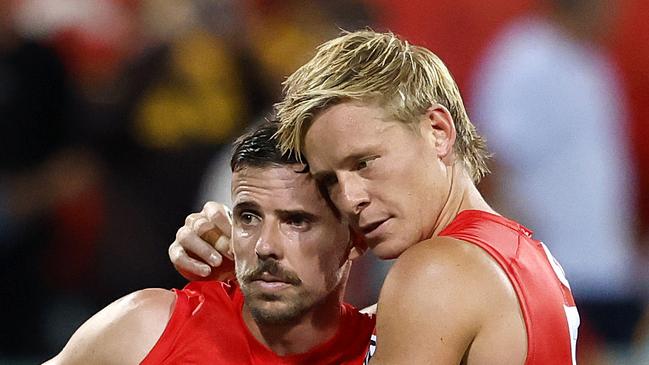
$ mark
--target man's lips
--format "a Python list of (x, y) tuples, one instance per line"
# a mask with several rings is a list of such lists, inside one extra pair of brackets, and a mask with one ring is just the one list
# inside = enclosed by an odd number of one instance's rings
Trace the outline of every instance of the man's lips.
[(269, 283), (274, 283), (272, 282), (291, 284), (284, 278), (278, 277), (270, 274), (266, 272), (265, 272), (260, 275), (254, 277), (252, 281), (261, 281)]
[(256, 280), (252, 282), (252, 284), (257, 286), (266, 290), (279, 290), (287, 288), (291, 286), (291, 284), (285, 282), (279, 281), (270, 281)]
[(369, 224), (365, 224), (365, 225), (359, 227), (361, 232), (365, 235), (367, 235), (373, 232), (385, 222), (390, 219), (388, 218), (380, 220), (379, 220)]
[(267, 273), (263, 273), (256, 277), (251, 280), (251, 284), (253, 284), (266, 290), (280, 290), (288, 287), (293, 284), (283, 278), (277, 277)]

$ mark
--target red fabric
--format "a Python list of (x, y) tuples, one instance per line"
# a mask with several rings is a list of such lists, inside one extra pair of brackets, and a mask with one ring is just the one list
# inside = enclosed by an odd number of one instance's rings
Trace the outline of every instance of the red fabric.
[(172, 317), (158, 342), (141, 364), (234, 364), (239, 365), (252, 364), (281, 364), (285, 365), (302, 364), (362, 364), (369, 345), (369, 340), (374, 328), (374, 318), (360, 313), (354, 308), (346, 303), (341, 306), (342, 314), (341, 327), (333, 338), (304, 354), (285, 356), (278, 356), (256, 340), (244, 324), (242, 317), (243, 296), (238, 286), (213, 281), (211, 282), (192, 282), (182, 290), (175, 290), (177, 299)]
[(453, 222), (441, 232), (440, 236), (447, 236), (459, 239), (479, 246), (498, 262), (507, 275), (517, 294), (527, 329), (528, 351), (526, 365), (552, 365), (572, 364), (571, 341), (568, 323), (564, 307), (574, 307), (574, 301), (570, 292), (559, 280), (544, 250), (542, 243), (531, 238), (532, 232), (514, 221), (482, 211), (469, 210), (461, 212)]
[(649, 130), (647, 122), (649, 118), (649, 23), (646, 18), (649, 13), (649, 2), (642, 0), (626, 0), (619, 3), (617, 22), (613, 26), (611, 47), (623, 77), (628, 100), (628, 112), (630, 117), (629, 136), (635, 166), (637, 194), (638, 214), (639, 223), (645, 234), (649, 234), (649, 143), (645, 142), (649, 139)]
[(54, 219), (53, 243), (48, 248), (39, 267), (44, 268), (44, 275), (49, 285), (57, 290), (79, 290), (91, 283), (97, 264), (97, 251), (105, 219), (105, 211), (104, 192), (100, 186), (91, 186), (73, 197), (59, 200), (54, 207)]

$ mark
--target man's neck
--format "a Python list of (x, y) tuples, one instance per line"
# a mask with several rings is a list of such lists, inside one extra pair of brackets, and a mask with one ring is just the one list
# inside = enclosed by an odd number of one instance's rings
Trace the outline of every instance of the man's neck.
[(465, 168), (458, 161), (451, 168), (452, 170), (449, 176), (450, 189), (448, 198), (440, 212), (435, 223), (435, 228), (432, 237), (436, 237), (445, 228), (452, 222), (461, 211), (468, 210), (479, 210), (497, 214), (486, 202), (478, 190)]
[(341, 297), (338, 293), (331, 296), (321, 303), (317, 305), (304, 315), (289, 324), (267, 324), (256, 322), (247, 308), (244, 304), (242, 312), (244, 322), (254, 337), (278, 355), (287, 355), (304, 353), (332, 338), (339, 328), (341, 320)]

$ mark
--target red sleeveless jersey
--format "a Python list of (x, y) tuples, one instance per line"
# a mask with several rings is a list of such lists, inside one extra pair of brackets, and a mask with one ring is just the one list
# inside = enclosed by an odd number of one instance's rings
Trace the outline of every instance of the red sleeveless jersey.
[(167, 326), (159, 340), (141, 364), (230, 364), (234, 365), (277, 364), (287, 365), (302, 364), (362, 364), (367, 351), (375, 323), (375, 318), (360, 313), (349, 304), (341, 304), (342, 315), (340, 328), (334, 336), (306, 353), (286, 356), (278, 356), (258, 341), (249, 331), (242, 318), (243, 296), (238, 285), (212, 281), (210, 282), (192, 282), (181, 290), (174, 290), (176, 297), (174, 310)]
[(525, 365), (566, 365), (575, 364), (575, 350), (579, 318), (569, 286), (562, 269), (542, 242), (532, 239), (532, 231), (513, 221), (484, 211), (469, 210), (461, 212), (439, 235), (452, 237), (478, 246), (487, 252), (503, 269), (513, 286), (518, 297), (526, 327), (528, 348)]

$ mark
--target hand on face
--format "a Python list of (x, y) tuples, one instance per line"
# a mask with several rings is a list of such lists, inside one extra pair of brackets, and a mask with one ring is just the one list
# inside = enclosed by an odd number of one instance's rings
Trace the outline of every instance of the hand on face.
[(176, 269), (188, 280), (227, 280), (234, 277), (234, 265), (230, 240), (232, 227), (230, 210), (227, 206), (214, 202), (207, 202), (201, 212), (191, 214), (186, 218), (185, 223), (177, 232), (176, 238), (169, 248), (169, 256)]

